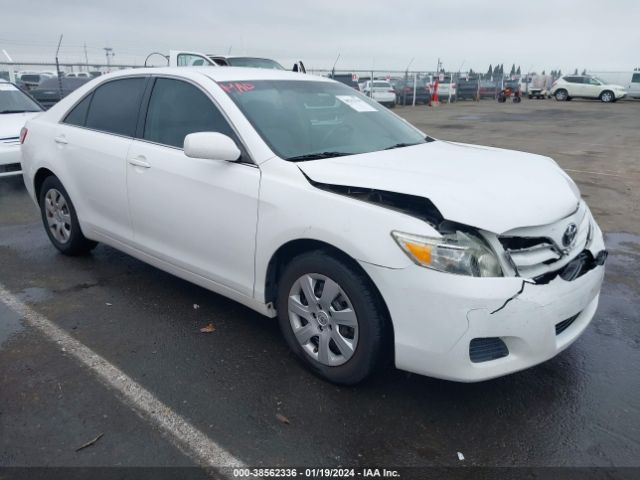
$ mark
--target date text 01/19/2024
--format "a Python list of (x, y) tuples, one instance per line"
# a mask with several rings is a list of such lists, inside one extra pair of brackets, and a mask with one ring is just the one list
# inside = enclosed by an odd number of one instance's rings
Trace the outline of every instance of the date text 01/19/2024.
[(307, 468), (303, 469), (293, 468), (242, 468), (233, 470), (233, 476), (240, 478), (294, 478), (298, 477), (303, 478), (363, 478), (400, 478), (400, 473), (396, 470), (381, 468), (361, 468), (357, 469), (349, 468)]

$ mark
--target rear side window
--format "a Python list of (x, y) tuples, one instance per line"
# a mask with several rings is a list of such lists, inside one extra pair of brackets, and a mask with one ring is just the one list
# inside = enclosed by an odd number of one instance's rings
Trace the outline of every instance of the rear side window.
[(183, 148), (184, 139), (187, 134), (198, 132), (218, 132), (226, 135), (233, 136), (232, 130), (220, 112), (208, 97), (198, 88), (188, 83), (179, 80), (158, 78), (155, 83), (149, 103), (144, 131), (143, 138), (153, 142), (175, 147)]
[(632, 77), (632, 83), (640, 83), (640, 73), (634, 73)]
[(80, 102), (68, 113), (63, 122), (64, 123), (77, 126), (85, 126), (85, 122), (89, 106), (92, 96), (91, 94), (87, 96)]
[(86, 120), (86, 127), (110, 133), (134, 137), (140, 103), (145, 83), (145, 78), (130, 78), (111, 81), (97, 88), (93, 94)]

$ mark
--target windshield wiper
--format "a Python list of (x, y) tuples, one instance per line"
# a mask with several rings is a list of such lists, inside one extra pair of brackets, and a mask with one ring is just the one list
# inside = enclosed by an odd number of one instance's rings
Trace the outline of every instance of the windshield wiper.
[(418, 145), (422, 143), (423, 142), (420, 142), (416, 143), (398, 143), (390, 146), (384, 149), (385, 150), (389, 150), (398, 148), (402, 148), (412, 146)]
[(334, 152), (328, 151), (326, 152), (320, 152), (301, 155), (286, 158), (286, 160), (295, 162), (302, 161), (306, 161), (336, 157), (352, 155), (351, 153), (341, 152)]

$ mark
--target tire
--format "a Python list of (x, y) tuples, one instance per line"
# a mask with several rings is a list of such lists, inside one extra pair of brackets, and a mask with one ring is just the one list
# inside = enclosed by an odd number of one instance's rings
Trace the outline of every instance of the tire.
[(604, 103), (611, 103), (615, 101), (615, 95), (612, 91), (608, 90), (604, 90), (600, 95), (600, 100)]
[(560, 89), (555, 92), (554, 96), (557, 101), (567, 101), (569, 97), (568, 94), (567, 90), (563, 89)]
[(521, 102), (521, 98), (519, 97), (514, 97), (513, 99), (513, 103), (519, 103)]
[(44, 181), (40, 190), (39, 202), (43, 224), (46, 232), (52, 244), (62, 253), (70, 256), (83, 255), (94, 249), (97, 243), (86, 238), (83, 234), (72, 202), (66, 190), (58, 178), (54, 176), (49, 176)]
[[(352, 385), (360, 382), (373, 373), (380, 364), (383, 357), (383, 341), (387, 323), (386, 310), (376, 289), (366, 276), (332, 255), (319, 250), (297, 255), (285, 268), (280, 278), (277, 302), (278, 317), (281, 330), (289, 347), (312, 372), (329, 381), (337, 384)], [(331, 288), (330, 297), (322, 298), (326, 288)], [(309, 295), (314, 297), (310, 302), (304, 294), (303, 284)], [(342, 312), (338, 321), (338, 312)]]

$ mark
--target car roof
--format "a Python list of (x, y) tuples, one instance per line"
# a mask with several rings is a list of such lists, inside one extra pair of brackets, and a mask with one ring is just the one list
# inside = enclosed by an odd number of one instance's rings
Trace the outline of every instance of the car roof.
[(284, 70), (267, 69), (243, 67), (217, 67), (211, 66), (201, 67), (178, 67), (144, 68), (121, 70), (98, 78), (104, 80), (121, 76), (127, 76), (132, 74), (161, 75), (167, 75), (182, 76), (188, 78), (193, 78), (202, 75), (207, 77), (216, 82), (233, 81), (268, 80), (285, 80), (318, 81), (330, 82), (334, 80), (323, 77)]

